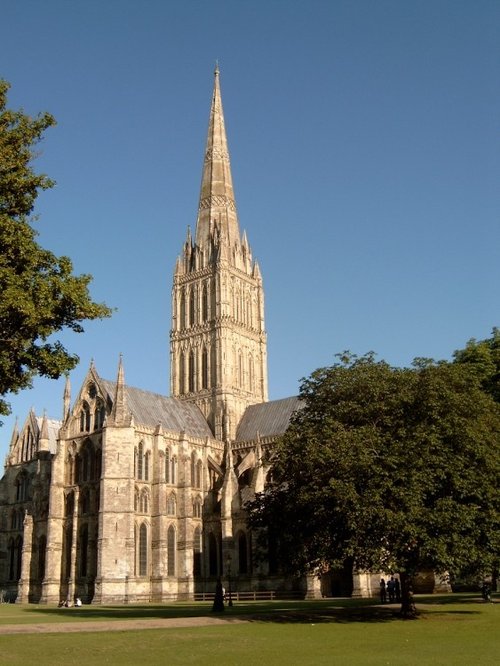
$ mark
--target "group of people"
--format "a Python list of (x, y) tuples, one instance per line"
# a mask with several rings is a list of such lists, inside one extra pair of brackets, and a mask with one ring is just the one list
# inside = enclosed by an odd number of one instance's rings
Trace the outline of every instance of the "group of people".
[[(68, 599), (64, 599), (59, 602), (58, 607), (64, 607), (68, 608), (72, 606), (71, 601)], [(82, 606), (82, 602), (80, 598), (76, 596), (74, 604), (74, 607), (80, 607)]]
[(399, 579), (392, 575), (386, 584), (385, 578), (381, 578), (380, 583), (380, 599), (382, 603), (392, 603), (396, 602), (397, 603), (401, 601), (401, 588)]

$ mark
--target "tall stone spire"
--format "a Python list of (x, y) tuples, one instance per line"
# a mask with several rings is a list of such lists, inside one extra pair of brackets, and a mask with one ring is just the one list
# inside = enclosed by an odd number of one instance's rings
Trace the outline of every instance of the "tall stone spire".
[(219, 72), (216, 68), (195, 237), (189, 231), (175, 268), (172, 294), (171, 363), (171, 392), (173, 396), (197, 404), (205, 416), (216, 438), (226, 440), (234, 439), (239, 422), (247, 406), (267, 401), (267, 352), (264, 322), (264, 297), (262, 279), (257, 265), (254, 261), (246, 234), (241, 237), (235, 203), (219, 82)]
[(71, 388), (69, 374), (66, 375), (64, 392), (63, 397), (63, 423), (67, 420), (70, 412), (71, 394)]
[(123, 362), (122, 356), (120, 353), (116, 385), (113, 405), (108, 424), (116, 426), (130, 426), (130, 413), (127, 406)]
[(196, 231), (196, 244), (200, 247), (206, 246), (210, 236), (210, 230), (214, 227), (218, 228), (223, 238), (225, 237), (231, 246), (240, 242), (240, 234), (233, 189), (231, 172), (221, 95), (218, 65), (214, 73), (214, 84), (203, 170)]

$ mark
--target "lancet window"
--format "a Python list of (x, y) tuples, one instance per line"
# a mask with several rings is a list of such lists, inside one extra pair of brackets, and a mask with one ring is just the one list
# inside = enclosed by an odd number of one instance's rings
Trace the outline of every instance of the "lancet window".
[(140, 512), (144, 513), (148, 513), (149, 509), (149, 495), (146, 489), (144, 488), (141, 493), (140, 500)]
[(84, 577), (87, 576), (88, 558), (88, 525), (83, 525), (80, 531), (80, 542), (79, 546), (80, 554), (80, 575)]
[(29, 489), (29, 479), (26, 473), (21, 473), (17, 478), (15, 483), (16, 487), (16, 501), (23, 501), (28, 499)]
[(203, 283), (202, 294), (202, 321), (205, 321), (204, 322), (208, 320), (208, 291), (206, 283), (204, 285)]
[(176, 568), (176, 534), (174, 526), (170, 525), (167, 532), (167, 576), (175, 576)]
[(38, 542), (38, 578), (41, 582), (43, 580), (45, 573), (46, 551), (46, 536), (42, 535)]
[(243, 379), (244, 381), (243, 372), (243, 363), (242, 352), (240, 349), (238, 352), (238, 386), (243, 389)]
[(197, 497), (197, 498), (194, 499), (193, 504), (193, 517), (196, 518), (201, 518), (202, 516), (202, 504), (201, 499)]
[(65, 500), (65, 518), (69, 518), (73, 515), (75, 503), (75, 499), (74, 492), (71, 492), (66, 495)]
[(189, 354), (188, 371), (188, 391), (192, 393), (195, 391), (195, 359), (194, 352), (192, 349)]
[(86, 488), (84, 489), (83, 489), (80, 495), (80, 511), (82, 515), (85, 515), (89, 513), (90, 509), (90, 499), (89, 492), (87, 488)]
[(202, 554), (201, 529), (197, 526), (194, 531), (193, 538), (193, 575), (197, 576), (201, 575), (202, 571), (202, 562), (201, 558)]
[(195, 485), (195, 487), (200, 489), (203, 487), (202, 486), (203, 465), (201, 460), (198, 460), (196, 464)]
[(248, 388), (250, 392), (253, 392), (254, 388), (254, 365), (253, 358), (250, 354), (248, 364), (249, 369), (248, 378), (249, 385)]
[(207, 349), (204, 345), (202, 352), (202, 388), (205, 389), (209, 388), (209, 381), (208, 358), (208, 354)]
[(83, 402), (80, 414), (80, 432), (90, 432), (90, 423), (91, 417), (90, 408), (87, 402)]
[(176, 498), (174, 493), (172, 493), (168, 496), (167, 501), (167, 515), (174, 516), (176, 515)]
[(181, 352), (179, 360), (179, 391), (182, 395), (185, 391), (185, 357), (184, 352)]
[(148, 528), (146, 524), (142, 523), (139, 529), (139, 539), (137, 551), (138, 571), (138, 576), (147, 576), (148, 560), (147, 556), (148, 554)]
[(170, 450), (167, 448), (165, 452), (165, 481), (166, 483), (170, 483), (171, 473), (171, 467), (170, 469), (171, 461), (171, 457)]
[(165, 454), (165, 482), (171, 484), (175, 484), (177, 477), (177, 457), (171, 453), (170, 449), (167, 448)]
[(186, 303), (185, 294), (184, 290), (182, 290), (180, 296), (180, 327), (181, 329), (186, 327)]
[(151, 455), (150, 451), (145, 451), (144, 443), (141, 441), (134, 451), (134, 459), (135, 477), (139, 480), (143, 480), (148, 481), (150, 476), (150, 459)]
[(189, 305), (189, 325), (192, 326), (196, 323), (196, 288), (193, 286), (190, 292)]
[(9, 580), (19, 580), (21, 573), (21, 565), (22, 549), (23, 541), (21, 536), (18, 536), (17, 538), (9, 540), (8, 552), (9, 560)]
[(96, 403), (94, 414), (94, 430), (100, 429), (103, 426), (106, 414), (104, 403), (99, 399)]

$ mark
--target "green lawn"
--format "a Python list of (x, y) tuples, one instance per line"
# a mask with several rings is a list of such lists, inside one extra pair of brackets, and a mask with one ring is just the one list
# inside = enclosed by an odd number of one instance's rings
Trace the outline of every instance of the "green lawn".
[[(117, 664), (146, 666), (204, 664), (202, 665), (271, 666), (275, 664), (306, 665), (340, 664), (387, 665), (483, 665), (500, 663), (500, 603), (484, 604), (475, 595), (417, 598), (417, 605), (421, 611), (419, 620), (405, 621), (398, 618), (394, 607), (379, 608), (368, 601), (347, 601), (239, 603), (224, 613), (224, 618), (239, 617), (249, 621), (244, 624), (229, 624), (222, 626), (58, 634), (0, 635), (0, 663), (14, 666), (21, 664), (51, 665), (68, 664)], [(40, 623), (78, 620), (82, 622), (212, 615), (208, 604), (177, 604), (167, 605), (99, 607), (87, 606), (80, 609), (60, 609), (37, 606), (4, 604), (0, 606), (0, 624)]]

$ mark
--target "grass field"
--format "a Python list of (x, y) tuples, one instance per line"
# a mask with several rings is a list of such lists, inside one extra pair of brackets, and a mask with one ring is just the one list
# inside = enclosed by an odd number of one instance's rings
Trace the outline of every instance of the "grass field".
[[(246, 665), (271, 666), (275, 664), (306, 665), (430, 665), (487, 665), (500, 663), (500, 603), (484, 604), (474, 595), (418, 597), (419, 619), (411, 621), (398, 619), (396, 606), (380, 607), (368, 601), (350, 600), (324, 600), (316, 602), (289, 602), (239, 603), (221, 615), (227, 623), (216, 626), (203, 626), (204, 618), (212, 616), (210, 604), (185, 603), (137, 606), (85, 606), (80, 609), (60, 609), (41, 606), (0, 604), (0, 627), (11, 624), (40, 625), (75, 621), (81, 623), (81, 633), (36, 633), (0, 635), (0, 663), (12, 665), (79, 664), (83, 665), (116, 664), (145, 666), (202, 664), (206, 666)], [(110, 630), (115, 622), (127, 620), (131, 622), (186, 617), (199, 618), (200, 627)], [(96, 621), (105, 624), (108, 631), (85, 631), (85, 623)]]

